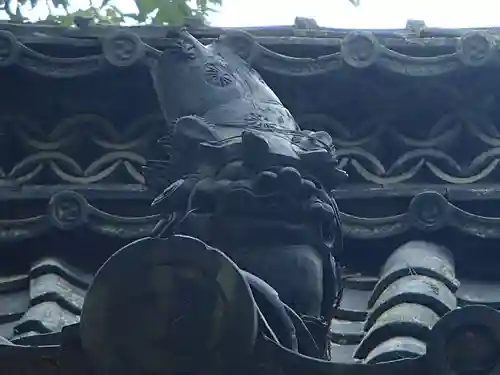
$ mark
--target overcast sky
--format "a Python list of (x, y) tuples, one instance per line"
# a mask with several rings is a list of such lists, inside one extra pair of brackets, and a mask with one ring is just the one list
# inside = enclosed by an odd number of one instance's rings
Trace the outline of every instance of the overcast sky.
[(210, 18), (214, 26), (240, 26), (288, 24), (292, 24), (296, 15), (313, 18), (322, 26), (345, 28), (404, 28), (408, 19), (424, 20), (428, 26), (445, 27), (463, 27), (500, 26), (500, 0), (361, 0), (361, 5), (357, 8), (351, 5), (348, 0), (223, 0), (223, 7), (217, 14), (213, 14)]
[[(465, 27), (500, 26), (500, 0), (361, 0), (361, 5), (357, 8), (351, 5), (348, 0), (223, 0), (223, 5), (218, 12), (211, 15), (209, 19), (213, 26), (252, 26), (275, 25), (289, 25), (293, 23), (296, 16), (314, 18), (320, 26), (344, 28), (404, 28), (408, 19), (424, 20), (428, 26), (443, 27)], [(126, 12), (135, 12), (134, 0), (113, 0), (117, 5)], [(40, 6), (29, 14), (35, 18), (42, 17), (46, 11), (44, 7), (45, 2), (40, 1)], [(84, 7), (88, 4), (88, 0), (74, 0), (73, 3), (80, 3)]]

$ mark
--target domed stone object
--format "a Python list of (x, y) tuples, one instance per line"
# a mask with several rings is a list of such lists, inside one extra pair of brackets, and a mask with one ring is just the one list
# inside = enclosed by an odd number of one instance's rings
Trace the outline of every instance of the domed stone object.
[(448, 312), (433, 328), (428, 341), (426, 359), (428, 367), (433, 375), (464, 375), (468, 374), (487, 375), (495, 375), (500, 374), (500, 313), (496, 310), (484, 305), (471, 305)]
[(195, 373), (208, 369), (216, 373), (246, 362), (254, 347), (257, 334), (257, 315), (253, 298), (249, 287), (236, 265), (221, 252), (192, 237), (176, 235), (167, 239), (147, 238), (136, 241), (126, 246), (110, 257), (97, 273), (85, 299), (81, 319), (81, 338), (83, 348), (98, 371), (105, 373), (160, 373), (164, 374)]

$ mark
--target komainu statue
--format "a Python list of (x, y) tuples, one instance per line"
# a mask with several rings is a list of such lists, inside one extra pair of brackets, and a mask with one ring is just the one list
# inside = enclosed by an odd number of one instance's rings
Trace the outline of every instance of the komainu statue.
[(339, 213), (331, 192), (347, 175), (338, 168), (331, 137), (327, 133), (301, 130), (290, 113), (250, 64), (257, 53), (252, 36), (243, 32), (231, 32), (206, 47), (186, 31), (182, 30), (169, 36), (175, 40), (152, 64), (153, 81), (164, 115), (174, 128), (169, 136), (158, 141), (168, 149), (168, 160), (150, 160), (145, 171), (149, 187), (159, 192), (152, 205), (164, 214), (152, 237), (136, 241), (117, 252), (103, 265), (87, 295), (81, 323), (83, 345), (100, 368), (109, 372), (157, 374), (248, 372), (278, 371), (266, 367), (273, 348), (278, 348), (288, 355), (324, 362), (329, 359), (328, 326), (341, 292), (340, 278), (334, 258), (343, 248)]
[[(168, 174), (176, 181), (160, 194), (153, 204), (161, 206), (163, 212), (175, 214), (175, 219), (167, 222), (177, 227), (175, 232), (196, 237), (225, 253), (242, 268), (264, 280), (277, 290), (281, 298), (297, 313), (313, 317), (329, 318), (336, 295), (332, 256), (340, 247), (340, 223), (335, 203), (328, 193), (338, 182), (343, 173), (336, 169), (336, 161), (331, 138), (326, 132), (301, 131), (292, 116), (249, 63), (252, 57), (252, 37), (244, 32), (223, 37), (207, 48), (186, 32), (180, 32), (177, 45), (163, 53), (153, 71), (153, 79), (165, 116), (176, 121), (172, 139), (168, 139), (168, 146), (172, 148)], [(168, 231), (169, 225), (160, 225), (158, 234)]]

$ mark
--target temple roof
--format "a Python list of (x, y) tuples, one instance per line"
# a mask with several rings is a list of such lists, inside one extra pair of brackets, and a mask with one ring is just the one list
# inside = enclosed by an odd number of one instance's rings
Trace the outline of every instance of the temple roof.
[[(341, 30), (318, 27), (312, 20), (298, 18), (294, 26), (245, 28), (256, 40), (254, 65), (305, 129), (325, 129), (333, 136), (341, 164), (352, 178), (334, 192), (341, 211), (346, 247), (343, 256), (345, 291), (331, 328), (333, 359), (342, 363), (372, 363), (402, 352), (394, 349), (399, 344), (408, 356), (425, 352), (425, 337), (437, 316), (462, 306), (480, 303), (497, 309), (500, 299), (496, 252), (500, 235), (500, 216), (496, 207), (500, 194), (497, 169), (499, 152), (497, 70), (500, 65), (498, 29), (435, 29), (413, 21), (403, 30)], [(154, 194), (145, 187), (141, 167), (159, 136), (172, 130), (163, 122), (147, 71), (153, 55), (171, 44), (168, 27), (143, 26), (130, 28), (87, 26), (72, 28), (1, 23), (0, 28), (0, 76), (12, 92), (0, 106), (2, 117), (0, 124), (0, 242), (4, 247), (0, 253), (0, 337), (20, 345), (59, 345), (63, 338), (62, 327), (78, 322), (85, 294), (94, 274), (107, 257), (129, 241), (151, 234), (159, 215), (149, 207)], [(206, 42), (233, 30), (199, 26), (188, 26), (192, 34)], [(112, 46), (117, 40), (132, 48), (128, 56)], [(387, 303), (391, 293), (404, 295), (404, 301)], [(415, 274), (400, 274), (411, 267)]]
[[(465, 279), (456, 274), (453, 256), (448, 250), (430, 242), (414, 241), (405, 244), (393, 252), (385, 262), (378, 276), (368, 276), (344, 270), (344, 288), (343, 297), (330, 326), (332, 361), (338, 363), (377, 363), (404, 357), (410, 358), (425, 354), (428, 337), (432, 328), (442, 315), (459, 307), (481, 304), (496, 309), (500, 306), (499, 281)], [(55, 258), (45, 258), (33, 263), (26, 273), (0, 278), (0, 336), (17, 345), (60, 345), (63, 338), (61, 330), (66, 326), (78, 323), (87, 289), (92, 279), (92, 275)]]
[[(467, 67), (498, 66), (497, 36), (500, 32), (497, 28), (473, 29), (445, 29), (429, 28), (420, 22), (410, 21), (406, 29), (394, 30), (358, 30), (323, 28), (310, 19), (297, 18), (295, 25), (287, 26), (242, 28), (254, 36), (259, 45), (259, 55), (255, 63), (265, 70), (276, 73), (294, 76), (310, 76), (330, 72), (345, 66), (360, 69), (376, 66), (381, 69), (409, 76), (436, 76)], [(52, 26), (0, 23), (3, 38), (21, 43), (15, 48), (15, 55), (24, 56), (18, 63), (29, 70), (36, 69), (39, 74), (55, 77), (65, 77), (89, 74), (105, 67), (97, 50), (105, 38), (124, 30), (131, 31), (152, 47), (162, 49), (170, 43), (167, 35), (172, 28), (161, 26), (120, 27), (108, 26), (86, 26), (68, 29)], [(201, 40), (207, 42), (232, 29), (188, 25), (189, 32)], [(44, 70), (41, 65), (57, 62), (47, 53), (44, 58), (26, 46), (42, 51), (50, 46), (59, 46), (55, 56), (64, 58), (57, 61), (60, 66), (57, 71)], [(13, 54), (8, 61), (1, 62), (3, 66), (13, 64), (17, 59)], [(80, 51), (77, 57), (70, 58), (68, 54), (75, 55), (75, 48)], [(300, 58), (291, 60), (284, 55)]]

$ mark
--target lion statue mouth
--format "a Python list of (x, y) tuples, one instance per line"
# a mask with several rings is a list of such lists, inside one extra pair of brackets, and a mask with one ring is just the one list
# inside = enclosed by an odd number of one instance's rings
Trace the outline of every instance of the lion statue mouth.
[[(210, 218), (211, 229), (210, 243), (220, 243), (234, 237), (239, 241), (256, 241), (259, 237), (259, 232), (267, 228), (270, 233), (266, 236), (266, 241), (271, 241), (275, 236), (282, 241), (285, 237), (289, 243), (300, 243), (309, 242), (307, 230), (313, 231), (322, 238), (325, 246), (331, 249), (337, 236), (338, 219), (333, 201), (317, 187), (313, 181), (303, 178), (294, 167), (278, 167), (255, 173), (251, 177), (235, 180), (228, 179), (225, 175), (228, 171), (246, 173), (245, 169), (240, 162), (234, 162), (229, 164), (214, 177), (202, 177), (200, 174), (177, 180), (152, 203), (163, 211), (175, 212), (172, 202), (177, 206), (184, 199), (186, 212), (190, 212), (190, 219), (197, 217)], [(216, 226), (225, 228), (220, 239), (215, 237)], [(208, 240), (204, 234), (202, 238)]]
[[(324, 184), (330, 184), (332, 180), (318, 178), (318, 165), (327, 171), (333, 171), (332, 175), (342, 172), (335, 169), (336, 161), (329, 135), (321, 139), (297, 132), (291, 134), (244, 127), (229, 129), (233, 136), (227, 136), (227, 129), (207, 123), (204, 119), (192, 116), (179, 119), (175, 126), (173, 137), (169, 138), (171, 175), (177, 175), (177, 179), (154, 200), (153, 205), (165, 212), (190, 212), (192, 217), (198, 216), (210, 217), (211, 224), (233, 229), (225, 232), (224, 239), (241, 236), (255, 238), (264, 227), (273, 229), (266, 239), (271, 241), (273, 237), (287, 238), (290, 243), (310, 241), (309, 231), (320, 237), (327, 248), (332, 251), (340, 222), (334, 201), (326, 191)], [(328, 176), (330, 173), (320, 173), (319, 177)]]

